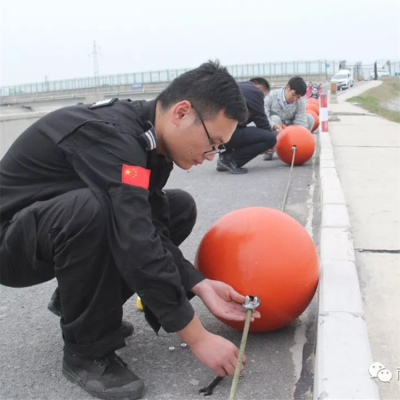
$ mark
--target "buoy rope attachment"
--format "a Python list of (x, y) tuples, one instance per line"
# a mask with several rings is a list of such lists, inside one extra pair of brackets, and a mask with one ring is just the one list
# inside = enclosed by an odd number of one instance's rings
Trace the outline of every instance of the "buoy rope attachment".
[(235, 400), (237, 394), (238, 384), (240, 376), (240, 372), (244, 353), (246, 345), (250, 323), (252, 314), (260, 304), (258, 297), (246, 296), (245, 302), (243, 303), (243, 307), (247, 310), (245, 324), (242, 337), (239, 351), (239, 355), (233, 379), (230, 393), (229, 400)]

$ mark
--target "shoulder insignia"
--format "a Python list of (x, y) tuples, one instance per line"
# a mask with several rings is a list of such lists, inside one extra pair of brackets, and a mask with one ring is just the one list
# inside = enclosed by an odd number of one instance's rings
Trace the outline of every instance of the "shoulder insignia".
[(112, 98), (108, 99), (102, 100), (92, 104), (89, 108), (90, 109), (101, 108), (99, 107), (109, 106), (115, 103), (118, 99), (116, 98)]

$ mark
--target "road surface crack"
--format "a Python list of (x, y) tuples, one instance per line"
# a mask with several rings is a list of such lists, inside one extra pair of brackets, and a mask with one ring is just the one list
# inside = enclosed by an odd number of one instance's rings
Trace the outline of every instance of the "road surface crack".
[(361, 253), (362, 252), (378, 253), (389, 254), (400, 254), (400, 250), (398, 249), (361, 249), (354, 249), (357, 251)]

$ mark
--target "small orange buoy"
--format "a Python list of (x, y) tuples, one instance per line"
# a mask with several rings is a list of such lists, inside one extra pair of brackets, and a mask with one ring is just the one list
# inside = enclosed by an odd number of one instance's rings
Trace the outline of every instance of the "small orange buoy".
[(313, 116), (315, 122), (314, 123), (314, 127), (313, 125), (312, 132), (313, 132), (318, 128), (319, 124), (319, 117), (314, 111), (309, 109), (310, 110), (306, 110), (306, 113), (308, 113)]
[[(229, 213), (218, 219), (204, 236), (197, 251), (195, 265), (207, 278), (222, 281), (230, 285), (241, 294), (260, 297), (261, 305), (256, 309), (261, 312), (261, 317), (250, 324), (250, 332), (266, 332), (278, 329), (288, 325), (303, 313), (312, 300), (318, 284), (319, 275), (318, 258), (315, 246), (310, 236), (300, 223), (290, 216), (278, 210), (265, 207), (251, 207), (237, 210)], [(244, 323), (221, 320), (226, 324), (237, 329), (243, 329)]]
[(316, 105), (312, 103), (306, 105), (306, 111), (310, 110), (314, 111), (318, 116), (319, 114), (319, 107)]
[(319, 100), (314, 98), (308, 98), (307, 103), (310, 104), (314, 104), (319, 107)]
[(297, 125), (292, 125), (281, 131), (277, 137), (276, 152), (280, 159), (291, 166), (293, 155), (292, 147), (296, 145), (296, 151), (294, 165), (301, 165), (310, 159), (314, 153), (315, 149), (315, 141), (313, 136), (307, 128)]

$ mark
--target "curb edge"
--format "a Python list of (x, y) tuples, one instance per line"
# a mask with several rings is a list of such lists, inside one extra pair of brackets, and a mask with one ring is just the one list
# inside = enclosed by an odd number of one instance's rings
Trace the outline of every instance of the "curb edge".
[(322, 212), (321, 219), (320, 242), (320, 274), (316, 349), (313, 400), (338, 399), (380, 399), (378, 387), (375, 381), (369, 376), (368, 369), (373, 362), (372, 353), (365, 320), (362, 297), (359, 284), (348, 210), (340, 180), (338, 176), (333, 148), (328, 132), (319, 132), (319, 138), (319, 170), (321, 205)]

